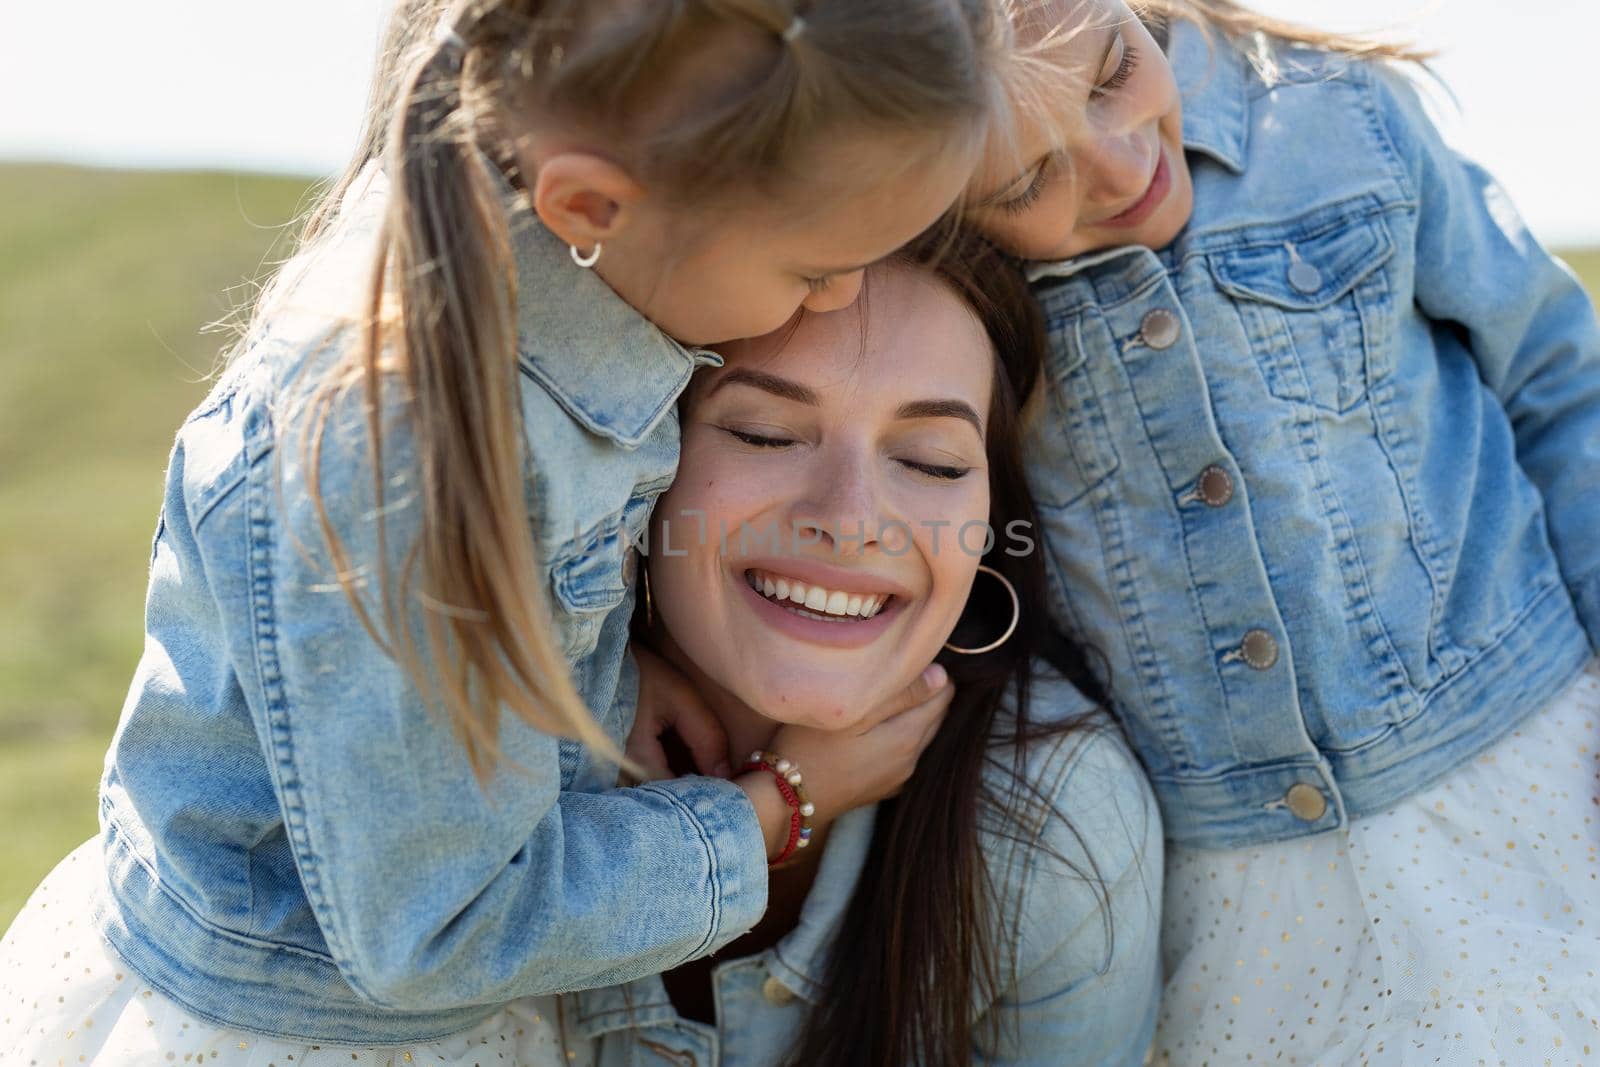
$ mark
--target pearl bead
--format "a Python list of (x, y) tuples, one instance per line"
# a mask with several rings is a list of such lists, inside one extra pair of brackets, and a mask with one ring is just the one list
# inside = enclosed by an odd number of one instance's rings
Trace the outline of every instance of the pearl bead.
[(787, 773), (785, 776), (787, 781), (792, 785), (797, 786), (802, 783), (802, 777), (799, 771), (795, 770)]
[(800, 811), (803, 816), (808, 818), (814, 815), (814, 805), (808, 802), (801, 804)]
[(779, 759), (775, 764), (775, 768), (781, 773), (787, 773), (792, 769), (793, 765), (788, 759)]
[(802, 838), (797, 841), (796, 848), (803, 848), (808, 847), (810, 842), (809, 838)]

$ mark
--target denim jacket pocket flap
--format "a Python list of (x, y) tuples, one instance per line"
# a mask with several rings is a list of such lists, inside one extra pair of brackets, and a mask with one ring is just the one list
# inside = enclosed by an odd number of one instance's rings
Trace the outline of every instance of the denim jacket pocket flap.
[(620, 603), (628, 588), (624, 573), (625, 555), (630, 546), (622, 528), (618, 526), (603, 530), (597, 537), (567, 556), (554, 562), (552, 569), (552, 582), (562, 610), (581, 613), (608, 611)]
[(628, 590), (627, 555), (632, 547), (622, 524), (618, 522), (604, 528), (592, 538), (574, 545), (571, 552), (553, 559), (550, 570), (555, 602), (551, 607), (569, 660), (577, 662), (594, 651), (607, 618), (623, 602)]
[(1386, 225), (1378, 218), (1338, 226), (1310, 236), (1249, 243), (1211, 254), (1208, 261), (1218, 285), (1233, 296), (1272, 304), (1290, 310), (1308, 311), (1326, 307), (1347, 294), (1394, 255), (1394, 244)]

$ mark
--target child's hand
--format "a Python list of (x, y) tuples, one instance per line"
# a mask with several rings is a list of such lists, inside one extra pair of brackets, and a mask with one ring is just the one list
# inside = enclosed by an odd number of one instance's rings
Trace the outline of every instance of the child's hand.
[[(798, 765), (815, 811), (810, 820), (816, 830), (846, 812), (896, 794), (910, 777), (921, 754), (948, 712), (955, 690), (943, 668), (934, 663), (896, 697), (870, 712), (861, 722), (847, 730), (825, 731), (811, 726), (785, 725), (772, 739), (770, 750)], [(767, 840), (769, 857), (779, 852), (787, 841), (791, 814), (769, 773), (752, 771), (735, 779), (754, 803)]]
[(657, 778), (673, 777), (661, 738), (670, 728), (684, 742), (699, 773), (725, 778), (732, 774), (727, 753), (728, 741), (723, 727), (684, 675), (668, 662), (636, 642), (632, 647), (638, 666), (640, 677), (637, 715), (625, 745), (625, 755)]

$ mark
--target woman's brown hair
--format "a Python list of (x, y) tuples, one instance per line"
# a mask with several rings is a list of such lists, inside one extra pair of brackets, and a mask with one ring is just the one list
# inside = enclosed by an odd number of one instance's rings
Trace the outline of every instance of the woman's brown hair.
[[(577, 126), (615, 146), (619, 165), (668, 200), (715, 198), (738, 182), (778, 195), (803, 189), (802, 161), (824, 138), (842, 131), (926, 133), (930, 153), (974, 143), (1001, 94), (996, 78), (1007, 30), (989, 0), (764, 0), (401, 0), (385, 37), (362, 137), (349, 166), (310, 217), (302, 240), (312, 246), (336, 238), (341, 204), (371, 163), (382, 162), (390, 185), (364, 316), (336, 366), (317, 384), (304, 426), (308, 481), (336, 576), (371, 634), (403, 665), (424, 696), (447, 712), (478, 774), (495, 764), (501, 708), (540, 728), (580, 739), (602, 755), (620, 755), (579, 698), (552, 627), (532, 532), (518, 396), (515, 267), (501, 177), (519, 181), (513, 141), (529, 117)], [(326, 427), (347, 402), (365, 407), (380, 556), (384, 556), (384, 486), (403, 474), (414, 487), (419, 529), (401, 567), (379, 567), (378, 611), (363, 603), (355, 576), (371, 561), (350, 560), (317, 483)], [(401, 395), (408, 455), (385, 453), (385, 421)], [(640, 104), (667, 98), (671, 115)], [(785, 34), (799, 17), (804, 31)]]
[[(1094, 703), (1105, 703), (1088, 651), (1068, 641), (1053, 625), (1043, 597), (1047, 579), (1038, 547), (1023, 552), (1024, 541), (1039, 531), (1021, 453), (1023, 407), (1040, 382), (1046, 342), (1042, 318), (1016, 266), (979, 239), (965, 235), (928, 246), (938, 254), (931, 268), (981, 319), (997, 358), (987, 440), (993, 545), (982, 560), (1009, 580), (1020, 601), (1019, 625), (1008, 642), (981, 655), (940, 654), (956, 688), (955, 702), (902, 792), (878, 807), (872, 848), (828, 960), (822, 997), (789, 1064), (837, 1067), (958, 1067), (972, 1062), (974, 1037), (973, 1004), (997, 1002), (1006, 984), (1006, 962), (995, 940), (1000, 902), (985, 860), (981, 836), (993, 833), (1027, 843), (1044, 818), (1066, 819), (1023, 775), (1028, 748), (1084, 728), (1084, 719), (1039, 721), (1030, 714), (1031, 682), (1042, 667), (1064, 676)], [(989, 578), (980, 575), (952, 643), (979, 648), (1004, 629), (1010, 616), (1010, 599), (984, 597)], [(1104, 897), (1096, 871), (1080, 871), (1091, 891)], [(1111, 937), (1112, 915), (1102, 912)]]

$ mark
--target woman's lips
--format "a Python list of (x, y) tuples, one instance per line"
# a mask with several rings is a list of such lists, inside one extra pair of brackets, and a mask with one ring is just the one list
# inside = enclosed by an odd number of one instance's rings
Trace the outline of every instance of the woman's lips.
[(1165, 200), (1171, 188), (1171, 176), (1165, 148), (1161, 147), (1158, 154), (1158, 160), (1155, 171), (1145, 192), (1136, 203), (1124, 211), (1099, 223), (1100, 227), (1124, 229), (1134, 227), (1144, 222)]
[(790, 601), (778, 602), (754, 589), (744, 574), (731, 579), (738, 588), (738, 593), (747, 600), (758, 619), (787, 636), (800, 641), (831, 648), (851, 649), (864, 647), (877, 639), (900, 613), (904, 600), (900, 596), (892, 597), (870, 619), (852, 615), (831, 620)]

